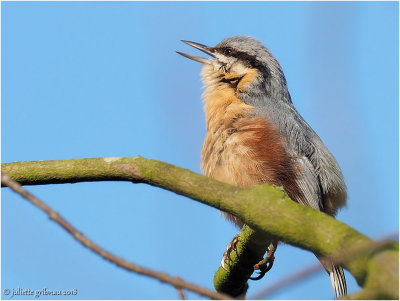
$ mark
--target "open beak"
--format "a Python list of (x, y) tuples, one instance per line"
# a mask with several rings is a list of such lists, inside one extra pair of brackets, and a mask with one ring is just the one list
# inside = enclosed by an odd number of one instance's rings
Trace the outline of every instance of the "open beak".
[[(215, 58), (215, 56), (213, 53), (213, 48), (197, 43), (183, 40), (181, 41), (195, 48), (200, 50), (209, 55)], [(180, 52), (177, 51), (177, 53), (185, 57), (201, 63), (204, 64), (209, 64), (211, 60), (211, 59), (204, 58), (199, 56), (192, 55)]]

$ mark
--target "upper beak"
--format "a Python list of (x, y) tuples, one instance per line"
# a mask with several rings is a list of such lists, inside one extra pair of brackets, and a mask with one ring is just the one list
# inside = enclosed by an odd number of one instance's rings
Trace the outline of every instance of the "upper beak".
[[(204, 52), (213, 57), (216, 57), (214, 56), (212, 47), (210, 47), (197, 43), (183, 40), (181, 41), (191, 46)], [(193, 60), (204, 64), (206, 63), (210, 63), (211, 59), (204, 58), (199, 56), (192, 55), (180, 52), (177, 51), (177, 53), (183, 56)]]

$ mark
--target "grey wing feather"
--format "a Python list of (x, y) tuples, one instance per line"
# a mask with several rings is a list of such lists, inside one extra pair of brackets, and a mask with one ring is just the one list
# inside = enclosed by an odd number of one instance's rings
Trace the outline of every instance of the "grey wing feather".
[[(297, 184), (303, 195), (296, 200), (301, 204), (306, 205), (323, 212), (323, 205), (321, 201), (321, 189), (319, 179), (313, 166), (306, 156), (296, 158), (296, 163), (299, 168), (299, 172), (296, 177)], [(342, 267), (334, 265), (327, 258), (321, 261), (328, 272), (333, 290), (336, 298), (339, 298), (347, 295), (347, 289), (345, 277)]]
[[(299, 114), (290, 101), (286, 102), (277, 102), (271, 98), (263, 98), (259, 99), (242, 95), (243, 99), (249, 104), (254, 105), (258, 108), (257, 114), (265, 115), (277, 128), (287, 140), (291, 155), (298, 160), (305, 170), (310, 173), (300, 180), (299, 185), (306, 191), (317, 191), (320, 198), (318, 202), (320, 210), (334, 216), (338, 208), (344, 206), (346, 202), (346, 186), (339, 166), (335, 159), (319, 137), (307, 123)], [(302, 182), (313, 177), (317, 176), (310, 182), (317, 183), (318, 187)], [(305, 201), (305, 204), (314, 203), (311, 207), (316, 209), (314, 195), (309, 202)]]
[(295, 199), (301, 204), (311, 207), (316, 210), (321, 211), (323, 206), (321, 202), (321, 191), (319, 183), (318, 177), (313, 166), (307, 157), (303, 156), (295, 159), (298, 170), (296, 177), (296, 183), (302, 194), (302, 195)]

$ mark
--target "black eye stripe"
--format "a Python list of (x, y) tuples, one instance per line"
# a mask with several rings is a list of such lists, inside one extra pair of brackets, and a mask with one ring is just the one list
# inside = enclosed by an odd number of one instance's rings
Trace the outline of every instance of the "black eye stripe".
[[(245, 63), (248, 67), (257, 69), (265, 76), (263, 77), (268, 77), (270, 76), (270, 72), (268, 68), (258, 60), (257, 59), (256, 57), (245, 52), (238, 51), (230, 47), (222, 47), (215, 49), (215, 50), (220, 53), (227, 56), (234, 57), (240, 60)], [(229, 51), (229, 54), (225, 53)]]
[(242, 52), (236, 52), (234, 56), (235, 57), (243, 61), (247, 62), (253, 67), (257, 67), (262, 64), (257, 60), (255, 56), (252, 56), (246, 53)]
[(221, 48), (218, 48), (215, 50), (221, 53), (221, 54), (237, 58), (249, 64), (250, 66), (255, 67), (256, 67), (262, 64), (255, 58), (256, 57), (243, 52), (242, 52), (235, 50), (230, 47), (225, 47)]

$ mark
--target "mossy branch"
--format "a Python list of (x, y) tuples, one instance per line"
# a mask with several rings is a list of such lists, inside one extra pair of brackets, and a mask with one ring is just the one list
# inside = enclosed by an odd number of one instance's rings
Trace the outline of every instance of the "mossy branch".
[(2, 171), (23, 185), (30, 185), (85, 182), (90, 181), (130, 181), (136, 183), (145, 183), (172, 191), (239, 217), (251, 228), (290, 244), (323, 255), (342, 254), (344, 258), (355, 249), (360, 248), (366, 245), (371, 245), (371, 251), (366, 251), (351, 259), (347, 260), (341, 263), (355, 278), (360, 286), (364, 287), (365, 291), (374, 292), (376, 296), (398, 299), (398, 244), (394, 243), (377, 252), (372, 240), (346, 225), (327, 215), (296, 203), (289, 199), (284, 191), (271, 185), (260, 185), (247, 189), (243, 189), (222, 183), (178, 167), (159, 161), (146, 159), (141, 157), (133, 158), (103, 158), (50, 161), (21, 162), (2, 164)]
[(248, 286), (247, 281), (254, 271), (254, 265), (261, 260), (273, 238), (269, 235), (262, 231), (256, 231), (245, 225), (238, 237), (238, 241), (235, 250), (231, 252), (230, 258), (231, 259), (225, 262), (225, 268), (220, 266), (214, 276), (214, 286), (218, 292), (226, 293), (238, 298), (243, 298), (247, 292)]

